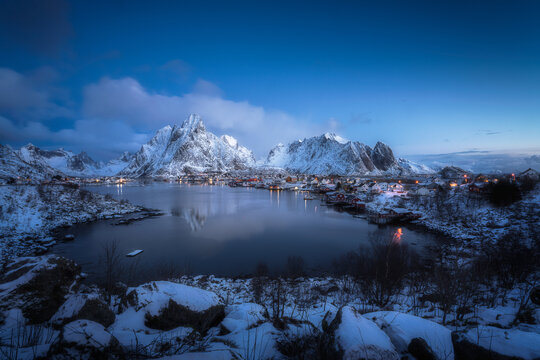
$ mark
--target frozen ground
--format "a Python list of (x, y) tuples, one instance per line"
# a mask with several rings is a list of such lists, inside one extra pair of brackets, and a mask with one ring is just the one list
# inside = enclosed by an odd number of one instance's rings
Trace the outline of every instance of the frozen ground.
[[(115, 358), (230, 359), (286, 359), (302, 353), (307, 358), (320, 358), (321, 352), (345, 359), (386, 359), (415, 358), (423, 350), (429, 350), (435, 359), (459, 359), (463, 351), (486, 351), (524, 359), (534, 359), (540, 357), (540, 307), (533, 304), (533, 320), (526, 323), (515, 320), (518, 304), (511, 300), (518, 294), (510, 294), (507, 306), (479, 307), (462, 319), (446, 326), (441, 325), (441, 314), (436, 304), (426, 301), (422, 306), (414, 306), (414, 295), (406, 288), (390, 309), (379, 309), (369, 304), (348, 279), (325, 278), (272, 281), (268, 278), (256, 304), (252, 279), (222, 279), (209, 276), (184, 277), (175, 281), (157, 281), (130, 288), (119, 286), (110, 294), (106, 294), (96, 287), (81, 285), (76, 264), (51, 255), (16, 259), (2, 276), (0, 291), (0, 352), (5, 358), (32, 359), (36, 354), (51, 359), (108, 357)], [(51, 285), (59, 290), (53, 293), (47, 290)], [(38, 286), (44, 281), (48, 282), (46, 287)], [(48, 277), (53, 271), (57, 277)], [(455, 318), (454, 310), (450, 317)]]

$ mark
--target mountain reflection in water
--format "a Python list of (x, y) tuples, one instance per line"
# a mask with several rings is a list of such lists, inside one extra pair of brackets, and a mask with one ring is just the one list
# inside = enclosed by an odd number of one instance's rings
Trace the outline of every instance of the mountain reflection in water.
[[(147, 219), (123, 226), (112, 226), (113, 220), (77, 225), (65, 231), (75, 235), (77, 240), (67, 243), (61, 243), (53, 248), (53, 252), (73, 259), (78, 262), (91, 277), (99, 274), (101, 267), (99, 261), (105, 243), (116, 240), (122, 259), (128, 267), (137, 262), (137, 276), (141, 281), (152, 279), (157, 267), (167, 264), (182, 266), (187, 263), (193, 274), (213, 274), (223, 276), (233, 276), (252, 273), (259, 262), (265, 262), (273, 273), (282, 271), (289, 256), (303, 257), (308, 273), (317, 274), (332, 268), (332, 261), (348, 251), (360, 249), (374, 235), (413, 245), (413, 250), (421, 250), (425, 244), (433, 244), (436, 240), (435, 235), (392, 226), (379, 227), (323, 204), (317, 198), (305, 202), (303, 192), (271, 191), (249, 188), (232, 188), (220, 186), (150, 183), (146, 184), (124, 184), (121, 190), (116, 186), (88, 186), (88, 190), (110, 195), (119, 200), (126, 199), (135, 204), (163, 211), (166, 215)], [(143, 249), (143, 253), (135, 258), (124, 258), (125, 254), (136, 249)]]

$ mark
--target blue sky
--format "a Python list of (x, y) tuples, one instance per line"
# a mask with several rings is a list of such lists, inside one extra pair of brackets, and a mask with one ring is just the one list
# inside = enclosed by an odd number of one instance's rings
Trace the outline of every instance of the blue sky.
[(260, 157), (265, 156), (272, 145), (329, 131), (373, 146), (378, 139), (389, 144), (398, 155), (431, 154), (484, 150), (502, 153), (540, 154), (540, 3), (533, 1), (382, 1), (378, 2), (300, 1), (198, 1), (110, 2), (18, 1), (7, 0), (0, 5), (0, 142), (18, 146), (31, 142), (42, 147), (64, 147), (104, 159), (126, 150), (135, 151), (159, 128), (170, 123), (180, 123), (191, 112), (201, 113), (208, 128), (218, 134), (231, 134)]

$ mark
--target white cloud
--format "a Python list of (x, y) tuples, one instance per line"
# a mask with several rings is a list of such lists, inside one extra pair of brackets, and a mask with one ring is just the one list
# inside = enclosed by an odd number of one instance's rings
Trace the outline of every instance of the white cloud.
[(204, 80), (199, 80), (193, 92), (180, 96), (170, 96), (152, 93), (143, 88), (139, 82), (130, 77), (119, 79), (103, 78), (98, 83), (89, 85), (84, 90), (83, 112), (86, 117), (122, 121), (142, 131), (153, 132), (166, 124), (180, 124), (191, 112), (200, 114), (208, 128), (220, 135), (226, 133), (237, 137), (242, 145), (254, 150), (258, 156), (265, 156), (270, 148), (278, 143), (317, 134), (323, 130), (283, 112), (275, 110), (267, 110), (262, 107), (253, 105), (246, 101), (234, 101), (223, 98), (215, 85)]
[(5, 117), (0, 116), (0, 142), (7, 142), (20, 145), (30, 142), (37, 143), (46, 143), (51, 147), (64, 147), (75, 152), (84, 151), (99, 159), (110, 159), (125, 151), (136, 152), (149, 138), (147, 134), (136, 133), (131, 127), (120, 121), (111, 121), (96, 119), (75, 120), (73, 127), (54, 131), (39, 122), (29, 122), (24, 125), (17, 125)]

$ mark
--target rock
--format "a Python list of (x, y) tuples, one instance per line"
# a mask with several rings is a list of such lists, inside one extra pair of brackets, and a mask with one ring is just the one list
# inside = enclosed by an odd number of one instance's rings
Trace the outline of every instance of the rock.
[(261, 305), (253, 303), (244, 303), (246, 304), (232, 305), (227, 308), (227, 314), (225, 318), (220, 324), (230, 332), (245, 330), (261, 321), (265, 321), (265, 309)]
[(334, 332), (335, 345), (343, 354), (343, 359), (348, 360), (358, 360), (363, 359), (367, 360), (374, 359), (380, 359), (397, 360), (400, 358), (388, 336), (374, 323), (356, 312), (353, 308), (346, 306), (341, 309), (330, 326)]
[(497, 360), (518, 359), (531, 360), (540, 358), (540, 334), (513, 329), (503, 329), (487, 326), (480, 326), (466, 331), (457, 331), (452, 333), (452, 339), (454, 346), (455, 356), (457, 360), (471, 360), (490, 359)]
[(64, 236), (64, 240), (67, 241), (73, 241), (75, 238), (76, 237), (72, 234), (67, 234)]
[(61, 325), (75, 320), (84, 319), (93, 321), (107, 327), (113, 324), (115, 319), (115, 314), (109, 307), (100, 297), (98, 293), (91, 293), (89, 294), (77, 294), (70, 296), (66, 302), (61, 307), (51, 320), (54, 324)]
[(420, 338), (415, 338), (411, 340), (408, 346), (408, 352), (415, 357), (416, 360), (437, 360), (437, 357), (431, 348), (424, 339)]
[[(365, 314), (364, 317), (374, 321), (389, 337), (398, 351), (403, 353), (410, 352), (409, 348), (412, 341), (417, 338), (423, 339), (428, 347), (433, 353), (436, 359), (441, 359), (450, 360), (454, 358), (453, 343), (452, 345), (451, 331), (445, 327), (432, 321), (408, 314), (401, 313), (393, 311), (381, 311)], [(415, 345), (420, 345), (417, 340)]]
[(29, 324), (38, 324), (49, 320), (65, 301), (65, 297), (76, 280), (80, 272), (80, 267), (72, 261), (56, 256), (43, 256), (31, 258), (25, 258), (28, 262), (19, 262), (20, 267), (14, 267), (4, 275), (5, 282), (0, 285), (0, 302), (3, 308), (20, 307)]
[(51, 347), (47, 356), (48, 359), (113, 359), (121, 357), (122, 351), (116, 338), (106, 331), (102, 325), (89, 320), (77, 320), (67, 324), (63, 327), (60, 339)]
[(161, 330), (169, 330), (180, 326), (191, 327), (201, 332), (205, 332), (210, 327), (217, 325), (224, 317), (224, 306), (215, 293), (208, 291), (184, 285), (165, 281), (158, 281), (142, 285), (128, 292), (126, 303), (135, 307), (135, 310), (144, 312), (145, 324), (149, 328)]

